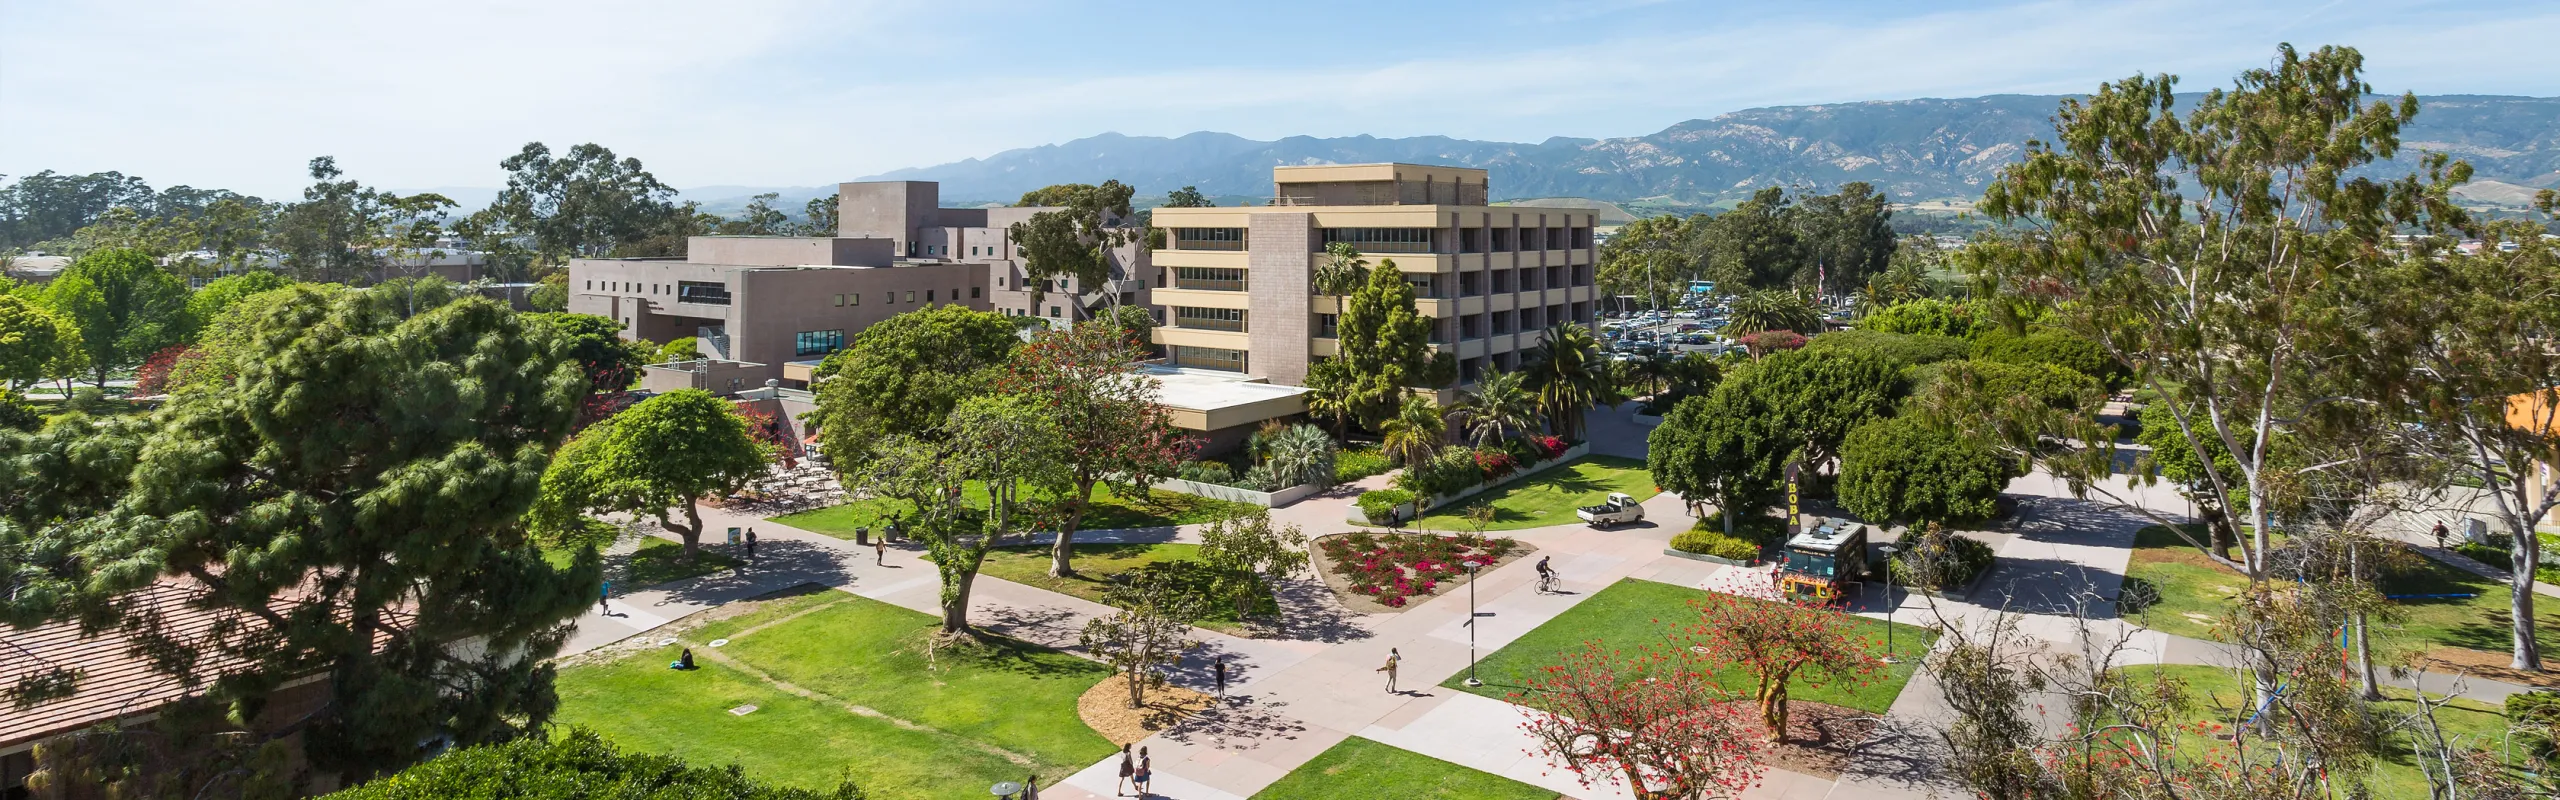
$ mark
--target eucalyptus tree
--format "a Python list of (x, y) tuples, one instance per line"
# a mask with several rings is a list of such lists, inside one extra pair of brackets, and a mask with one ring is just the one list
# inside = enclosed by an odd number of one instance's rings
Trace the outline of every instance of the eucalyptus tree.
[[(1009, 234), (1024, 263), (1025, 280), (1032, 286), (1032, 303), (1040, 303), (1051, 280), (1071, 278), (1088, 293), (1106, 285), (1113, 277), (1113, 251), (1141, 240), (1144, 228), (1123, 223), (1133, 216), (1131, 201), (1135, 189), (1116, 180), (1107, 180), (1099, 185), (1073, 184), (1054, 185), (1025, 194), (1018, 205), (1048, 207), (1011, 226)], [(1107, 302), (1116, 306), (1120, 292), (1104, 290)]]

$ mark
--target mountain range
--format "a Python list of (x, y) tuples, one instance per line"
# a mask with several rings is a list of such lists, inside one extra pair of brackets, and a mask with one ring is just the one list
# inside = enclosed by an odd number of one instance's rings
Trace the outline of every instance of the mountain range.
[[(2064, 96), (1997, 95), (1963, 99), (1922, 99), (1758, 108), (1683, 122), (1649, 135), (1607, 139), (1552, 138), (1535, 144), (1423, 136), (1399, 138), (1293, 136), (1269, 142), (1205, 130), (1172, 138), (1107, 133), (1057, 144), (1004, 151), (991, 156), (866, 176), (863, 180), (939, 180), (945, 200), (1007, 201), (1040, 186), (1117, 178), (1150, 195), (1189, 185), (1209, 195), (1267, 197), (1274, 165), (1402, 161), (1486, 168), (1496, 199), (1579, 197), (1653, 210), (1726, 207), (1769, 184), (1825, 189), (1865, 180), (1899, 202), (1924, 208), (1968, 204), (2001, 167), (2020, 157), (2026, 140), (2051, 136), (2052, 117)], [(2560, 188), (2560, 98), (2446, 95), (2420, 97), (2421, 113), (2403, 132), (2401, 157), (2372, 171), (2408, 170), (2420, 151), (2443, 151), (2472, 162), (2476, 177), (2463, 196), (2477, 205), (2521, 205), (2538, 188)], [(778, 189), (789, 204), (828, 190), (821, 187)], [(707, 186), (688, 195), (716, 197)]]

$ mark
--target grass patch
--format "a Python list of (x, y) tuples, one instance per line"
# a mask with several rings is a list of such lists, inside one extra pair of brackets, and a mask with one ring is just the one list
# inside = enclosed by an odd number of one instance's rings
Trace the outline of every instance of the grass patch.
[[(1214, 573), (1199, 560), (1199, 545), (1176, 543), (1075, 544), (1073, 562), (1078, 575), (1062, 579), (1048, 574), (1052, 556), (1048, 545), (999, 548), (989, 553), (979, 573), (1108, 605), (1107, 591), (1119, 577), (1138, 570), (1168, 572), (1179, 585), (1194, 585), (1198, 593), (1208, 594)], [(1214, 601), (1207, 604), (1202, 615), (1192, 620), (1193, 624), (1210, 629), (1233, 632), (1244, 629), (1232, 602)], [(1277, 603), (1266, 594), (1255, 611), (1263, 615), (1277, 615)]]
[[(2217, 722), (2233, 728), (2248, 715), (2250, 690), (2247, 679), (2225, 668), (2199, 665), (2138, 665), (2119, 668), (2119, 672), (2142, 682), (2161, 675), (2184, 683), (2194, 720)], [(2407, 732), (2395, 731), (2384, 736), (2367, 782), (2374, 797), (2428, 797), (2428, 785), (2414, 762)], [(2447, 736), (2464, 738), (2470, 746), (2496, 751), (2509, 726), (2501, 707), (2459, 697), (2436, 713)], [(2413, 691), (2384, 687), (2385, 700), (2374, 703), (2377, 715), (2387, 720), (2402, 718), (2415, 710)], [(2213, 758), (2224, 757), (2231, 744), (2189, 731), (2178, 736), (2179, 747), (2188, 754), (2207, 754)]]
[[(605, 558), (607, 580), (628, 589), (634, 589), (711, 574), (741, 566), (741, 561), (707, 545), (699, 549), (694, 560), (688, 563), (682, 559), (682, 545), (678, 542), (652, 537), (643, 541), (636, 551), (626, 556), (609, 556)], [(550, 548), (544, 550), (544, 559), (556, 569), (566, 569), (574, 560), (578, 548)]]
[(1335, 800), (1352, 797), (1390, 797), (1408, 800), (1556, 800), (1555, 792), (1352, 735), (1253, 796), (1253, 800)]
[[(2375, 646), (2385, 654), (2441, 646), (2504, 654), (2510, 648), (2512, 592), (2506, 584), (2412, 553), (2378, 582), (2383, 594), (2397, 596), (2401, 619), (2375, 625)], [(2215, 622), (2248, 581), (2236, 571), (2220, 566), (2166, 528), (2151, 525), (2138, 533), (2128, 569), (2127, 592), (2141, 595), (2150, 605), (2129, 616), (2143, 626), (2174, 634), (2206, 639), (2216, 639)], [(2550, 610), (2537, 622), (2537, 637), (2546, 648), (2560, 647), (2560, 604), (2537, 604)], [(2418, 597), (2468, 594), (2474, 597)]]
[[(1697, 619), (1689, 603), (1712, 596), (1707, 591), (1637, 579), (1622, 579), (1480, 661), (1477, 672), (1486, 685), (1467, 688), (1463, 670), (1443, 683), (1442, 687), (1508, 701), (1545, 667), (1560, 663), (1563, 655), (1581, 649), (1585, 642), (1598, 641), (1607, 647), (1631, 651), (1665, 644), (1665, 636), (1683, 631)], [(1934, 631), (1906, 624), (1893, 624), (1893, 647), (1905, 660), (1883, 668), (1867, 686), (1850, 686), (1801, 673), (1790, 686), (1791, 698), (1879, 713), (1886, 711), (1915, 671), (1936, 636)], [(1853, 635), (1876, 639), (1876, 651), (1882, 652), (1886, 622), (1853, 617), (1846, 627)], [(1729, 668), (1714, 675), (1718, 685), (1748, 694), (1757, 682), (1740, 668)]]
[[(1152, 489), (1144, 499), (1124, 497), (1114, 493), (1108, 485), (1097, 485), (1092, 505), (1079, 527), (1084, 530), (1159, 527), (1201, 523), (1257, 509), (1257, 506)], [(902, 518), (912, 515), (912, 506), (904, 501), (885, 498), (874, 498), (772, 518), (774, 522), (843, 539), (854, 539), (856, 528), (868, 528), (877, 533), (892, 515)], [(985, 510), (990, 501), (982, 482), (970, 481), (964, 487), (965, 500), (972, 509)]]
[[(724, 665), (698, 659), (701, 669), (684, 673), (666, 668), (680, 646), (648, 649), (614, 662), (563, 669), (555, 682), (561, 703), (556, 722), (584, 726), (631, 751), (675, 754), (699, 765), (737, 764), (762, 781), (824, 791), (847, 776), (875, 797), (960, 797), (1002, 780), (1019, 780), (1025, 769), (945, 735), (902, 728), (887, 720), (853, 714), (841, 705), (789, 694)], [(743, 717), (729, 713), (729, 709), (751, 704), (759, 708)]]
[(1496, 519), (1485, 530), (1511, 530), (1577, 523), (1576, 508), (1602, 503), (1611, 492), (1623, 492), (1641, 501), (1659, 493), (1642, 460), (1605, 456), (1587, 456), (1547, 470), (1536, 475), (1449, 505), (1410, 524), (1412, 528), (1446, 530), (1473, 530), (1463, 514), (1467, 508), (1482, 502), (1493, 505)]
[[(703, 669), (689, 673), (665, 669), (680, 645), (652, 649), (610, 663), (572, 666), (561, 671), (562, 721), (591, 727), (634, 749), (671, 752), (710, 763), (733, 762), (792, 785), (827, 787), (843, 771), (876, 796), (973, 796), (992, 783), (1034, 773), (1050, 784), (1115, 751), (1114, 746), (1083, 724), (1076, 711), (1077, 698), (1107, 674), (1107, 668), (1064, 653), (1006, 639), (927, 650), (934, 617), (832, 590), (769, 601), (748, 614), (711, 623), (685, 635)], [(803, 698), (705, 656), (704, 641), (732, 639), (715, 652), (819, 696)], [(930, 729), (923, 731), (849, 709), (856, 706)], [(733, 718), (726, 710), (748, 702), (760, 710)], [(1029, 757), (1029, 766), (1013, 763), (988, 748)]]

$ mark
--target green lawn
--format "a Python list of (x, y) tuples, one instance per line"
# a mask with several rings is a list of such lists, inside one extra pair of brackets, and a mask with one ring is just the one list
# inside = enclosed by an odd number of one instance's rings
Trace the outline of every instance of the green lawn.
[[(1106, 485), (1098, 485), (1092, 505), (1081, 524), (1081, 529), (1094, 530), (1153, 527), (1200, 523), (1254, 510), (1257, 506), (1151, 489), (1145, 501), (1118, 496)], [(906, 515), (912, 513), (911, 505), (899, 500), (876, 498), (772, 518), (775, 522), (844, 539), (853, 539), (857, 528), (880, 529), (890, 514)], [(984, 510), (990, 501), (982, 483), (970, 480), (964, 487), (965, 499), (973, 508)]]
[[(2196, 665), (2143, 665), (2118, 668), (2124, 674), (2145, 681), (2158, 674), (2184, 682), (2194, 720), (2219, 722), (2228, 728), (2245, 719), (2250, 708), (2248, 680), (2226, 668)], [(2448, 737), (2459, 737), (2467, 746), (2497, 751), (2504, 740), (2508, 725), (2500, 707), (2461, 697), (2440, 709), (2435, 717)], [(2414, 763), (2406, 732), (2394, 732), (2384, 737), (2370, 782), (2371, 797), (2428, 797), (2427, 785)], [(2402, 718), (2414, 710), (2413, 692), (2385, 687), (2386, 699), (2375, 704), (2379, 715), (2388, 721)], [(2180, 734), (2181, 748), (2190, 753), (2210, 753), (2228, 748), (2230, 744), (2193, 732)]]
[[(2385, 575), (2379, 586), (2386, 595), (2409, 596), (2397, 601), (2402, 618), (2374, 625), (2376, 646), (2387, 653), (2441, 646), (2502, 653), (2510, 649), (2509, 607), (2512, 591), (2503, 583), (2412, 553), (2401, 567)], [(2214, 623), (2247, 580), (2231, 570), (2209, 562), (2201, 553), (2165, 528), (2154, 526), (2139, 532), (2128, 570), (2128, 587), (2147, 585), (2160, 600), (2130, 617), (2146, 627), (2195, 638), (2215, 639)], [(2560, 604), (2538, 604), (2538, 610), (2546, 609), (2536, 632), (2546, 648), (2560, 648)], [(2415, 595), (2477, 595), (2469, 598), (2419, 597)]]
[[(682, 545), (673, 541), (652, 537), (642, 543), (636, 551), (628, 556), (607, 558), (607, 579), (620, 587), (635, 589), (714, 573), (740, 566), (740, 561), (706, 544), (697, 551), (696, 558), (689, 563), (681, 559)], [(575, 548), (554, 548), (544, 550), (545, 559), (556, 568), (566, 568), (575, 557)]]
[(1577, 507), (1600, 504), (1612, 492), (1623, 492), (1641, 501), (1659, 492), (1641, 460), (1604, 456), (1587, 456), (1549, 469), (1534, 476), (1451, 504), (1412, 523), (1412, 528), (1446, 530), (1473, 530), (1464, 516), (1466, 509), (1479, 503), (1491, 503), (1496, 517), (1486, 530), (1512, 530), (1575, 523)]
[[(1105, 667), (1056, 651), (999, 638), (987, 645), (925, 650), (934, 617), (830, 590), (769, 603), (753, 613), (704, 626), (685, 635), (703, 669), (688, 674), (665, 669), (677, 647), (658, 648), (608, 664), (574, 666), (561, 671), (562, 721), (593, 727), (615, 741), (638, 749), (666, 751), (709, 763), (734, 762), (794, 785), (823, 786), (848, 769), (855, 781), (879, 797), (963, 796), (1030, 772), (1052, 783), (1112, 753), (1116, 748), (1082, 723), (1075, 710), (1077, 697), (1109, 673)], [(816, 695), (803, 698), (705, 657), (707, 641), (730, 638), (717, 652)], [(742, 718), (725, 712), (740, 703), (755, 703), (761, 710)], [(1014, 764), (988, 748), (1028, 757), (1031, 765)], [(857, 706), (924, 729), (853, 712)], [(736, 734), (714, 734), (717, 725), (737, 727)]]
[(1356, 797), (1396, 798), (1400, 800), (1556, 800), (1557, 793), (1352, 735), (1253, 796), (1253, 800), (1338, 800)]
[[(990, 553), (981, 566), (980, 574), (1067, 594), (1098, 603), (1107, 603), (1106, 592), (1114, 578), (1135, 569), (1168, 570), (1184, 583), (1197, 583), (1204, 593), (1214, 574), (1199, 562), (1199, 545), (1175, 543), (1128, 543), (1124, 544), (1081, 544), (1074, 546), (1076, 577), (1060, 578), (1049, 576), (1050, 548), (1045, 545), (1000, 548)], [(1232, 632), (1244, 630), (1232, 603), (1212, 601), (1192, 623), (1205, 628)], [(1265, 614), (1277, 614), (1277, 603), (1266, 598), (1256, 612)]]
[[(1622, 579), (1479, 661), (1478, 672), (1485, 686), (1469, 688), (1462, 684), (1467, 675), (1463, 670), (1443, 683), (1443, 687), (1508, 701), (1525, 686), (1525, 680), (1591, 641), (1629, 651), (1665, 644), (1665, 634), (1677, 635), (1697, 619), (1689, 603), (1713, 595), (1707, 591), (1637, 579)], [(1889, 666), (1865, 686), (1849, 686), (1814, 675), (1799, 674), (1790, 688), (1791, 698), (1879, 713), (1885, 713), (1918, 666), (1937, 634), (1925, 628), (1897, 623), (1894, 628), (1893, 650), (1903, 656), (1902, 663)], [(1848, 627), (1855, 635), (1874, 638), (1881, 652), (1887, 623), (1853, 617)], [(1747, 693), (1755, 681), (1740, 669), (1728, 669), (1715, 676), (1722, 686)]]

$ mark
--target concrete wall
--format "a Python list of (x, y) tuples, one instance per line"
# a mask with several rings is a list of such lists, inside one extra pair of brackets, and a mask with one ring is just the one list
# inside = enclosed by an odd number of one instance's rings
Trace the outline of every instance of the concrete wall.
[(839, 236), (885, 238), (893, 240), (893, 251), (904, 254), (917, 226), (930, 224), (939, 203), (939, 183), (919, 181), (881, 181), (877, 182), (847, 182), (839, 185)]
[(1246, 371), (1284, 385), (1299, 385), (1305, 382), (1309, 357), (1310, 297), (1309, 290), (1314, 254), (1313, 216), (1305, 213), (1256, 213), (1249, 216), (1248, 234), (1254, 244), (1248, 255), (1248, 285), (1250, 300), (1247, 337), (1250, 345)]
[(686, 261), (706, 264), (752, 266), (795, 266), (812, 265), (887, 266), (895, 260), (895, 244), (886, 238), (689, 236)]
[(642, 389), (659, 394), (684, 389), (700, 389), (723, 395), (762, 388), (770, 370), (767, 364), (733, 361), (697, 360), (697, 361), (647, 365), (643, 368)]
[[(984, 269), (963, 263), (871, 268), (758, 269), (737, 271), (731, 284), (734, 313), (728, 325), (732, 349), (729, 358), (773, 365), (770, 377), (780, 378), (780, 365), (791, 360), (820, 357), (796, 352), (796, 334), (805, 331), (841, 330), (848, 343), (859, 330), (899, 313), (919, 309), (928, 304), (958, 304), (985, 310)], [(844, 305), (837, 305), (837, 295), (844, 295)]]

